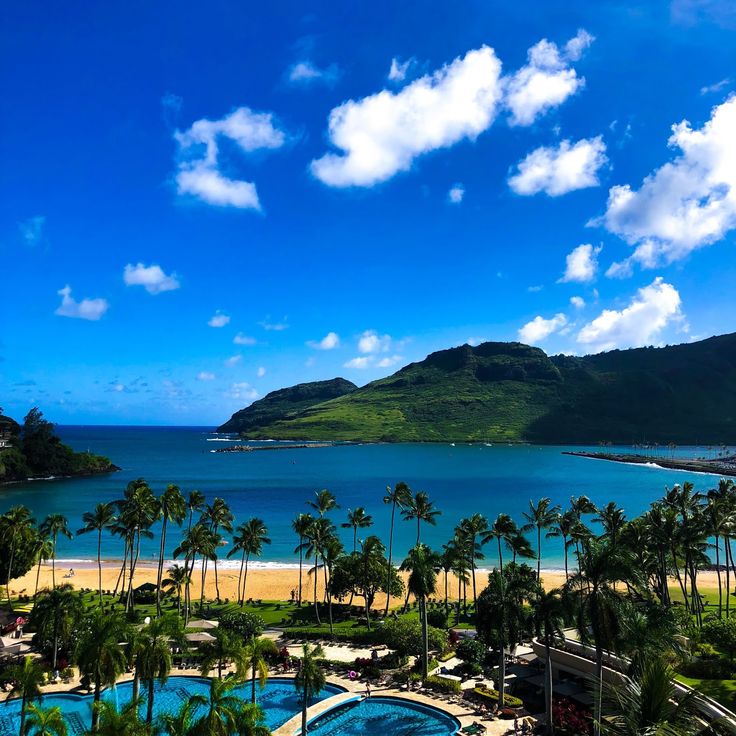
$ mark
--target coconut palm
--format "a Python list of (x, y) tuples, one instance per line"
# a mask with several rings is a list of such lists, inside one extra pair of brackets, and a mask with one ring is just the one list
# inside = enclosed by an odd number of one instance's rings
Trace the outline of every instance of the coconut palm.
[[(396, 509), (403, 511), (410, 502), (412, 497), (412, 493), (408, 485), (403, 482), (399, 482), (392, 488), (387, 485), (386, 492), (383, 498), (383, 503), (391, 506), (391, 514), (388, 557), (387, 590), (390, 591), (390, 578), (393, 561), (393, 542), (395, 515)], [(387, 616), (390, 604), (390, 592), (386, 592), (386, 603), (384, 615)]]
[(29, 705), (35, 700), (41, 698), (40, 686), (46, 682), (43, 669), (38, 661), (26, 656), (22, 664), (12, 665), (5, 670), (4, 676), (11, 684), (9, 697), (17, 696), (21, 698), (20, 727), (19, 736), (25, 736), (26, 717)]
[(33, 600), (34, 600), (34, 605), (37, 598), (40, 578), (41, 567), (43, 563), (50, 559), (53, 552), (53, 548), (51, 540), (47, 536), (39, 535), (34, 544), (34, 559), (36, 563), (36, 575)]
[(194, 715), (200, 704), (194, 697), (190, 697), (183, 702), (179, 710), (175, 714), (165, 713), (159, 718), (159, 729), (168, 736), (193, 736)]
[(160, 536), (159, 556), (158, 561), (156, 599), (157, 614), (161, 616), (161, 592), (167, 530), (168, 524), (173, 523), (180, 527), (187, 515), (186, 502), (178, 486), (170, 483), (159, 498), (160, 514), (162, 524)]
[(626, 523), (626, 517), (623, 509), (619, 508), (614, 501), (608, 503), (605, 507), (599, 509), (597, 516), (593, 517), (593, 521), (599, 523), (603, 526), (604, 532), (600, 537), (610, 540), (612, 546), (616, 547), (622, 530)]
[(191, 578), (198, 554), (202, 559), (200, 599), (200, 608), (203, 608), (205, 588), (206, 570), (205, 559), (211, 559), (216, 553), (216, 536), (205, 523), (199, 522), (185, 533), (180, 545), (174, 550), (173, 557), (177, 558), (183, 555), (185, 560), (185, 567), (188, 573), (188, 580), (185, 584), (185, 620), (188, 620), (191, 606), (191, 598), (190, 594)]
[(314, 558), (314, 564), (309, 573), (314, 575), (313, 587), (315, 615), (318, 625), (320, 621), (317, 594), (317, 578), (319, 569), (323, 568), (325, 576), (325, 594), (327, 594), (327, 572), (324, 563), (323, 554), (328, 543), (334, 536), (334, 525), (327, 518), (320, 516), (314, 520), (307, 530), (307, 535), (305, 553), (307, 559)]
[(98, 592), (100, 605), (102, 602), (102, 580), (101, 549), (102, 535), (104, 531), (110, 528), (116, 519), (115, 508), (114, 504), (101, 502), (96, 505), (94, 511), (84, 513), (82, 519), (84, 526), (77, 531), (78, 536), (88, 533), (97, 532), (97, 553), (98, 575)]
[(423, 522), (435, 527), (437, 522), (436, 517), (442, 513), (435, 508), (426, 492), (418, 491), (408, 502), (402, 511), (402, 517), (406, 520), (416, 520), (417, 526), (417, 533), (416, 544), (420, 544), (420, 539), (421, 523)]
[(197, 490), (193, 490), (189, 492), (186, 501), (186, 509), (188, 517), (187, 531), (191, 530), (193, 522), (193, 517), (195, 512), (200, 512), (204, 509), (206, 500), (204, 494)]
[(461, 521), (456, 532), (459, 531), (461, 537), (465, 535), (467, 542), (467, 553), (471, 571), (473, 594), (473, 600), (474, 608), (477, 604), (476, 573), (476, 560), (483, 559), (480, 542), (488, 530), (488, 523), (486, 517), (479, 513), (476, 513), (470, 517), (462, 520)]
[(572, 543), (571, 536), (578, 523), (578, 519), (571, 509), (557, 515), (550, 531), (545, 535), (548, 538), (562, 537), (563, 541), (564, 561), (565, 574), (566, 582), (569, 577), (568, 562), (568, 553)]
[(57, 706), (46, 708), (42, 708), (34, 704), (30, 704), (27, 709), (26, 724), (26, 736), (67, 736), (67, 726), (61, 708)]
[(422, 675), (425, 680), (428, 675), (428, 627), (426, 601), (435, 591), (437, 570), (439, 566), (439, 556), (425, 545), (417, 544), (410, 552), (402, 564), (402, 569), (409, 570), (409, 577), (407, 583), (407, 588), (419, 602), (422, 631)]
[[(227, 503), (222, 498), (215, 498), (212, 504), (207, 506), (203, 514), (203, 521), (209, 524), (211, 532), (216, 540), (215, 547), (215, 552), (220, 539), (219, 534), (220, 529), (231, 534), (233, 528), (232, 524), (234, 517)], [(212, 559), (214, 568), (215, 578), (216, 597), (218, 604), (221, 601), (219, 587), (217, 560), (217, 556), (215, 553), (213, 557), (205, 557), (203, 561), (204, 571), (205, 576), (208, 559)]]
[(319, 694), (326, 682), (326, 678), (318, 660), (324, 656), (322, 648), (318, 645), (312, 645), (304, 642), (302, 649), (301, 665), (294, 679), (294, 685), (302, 700), (301, 707), (302, 716), (301, 723), (301, 734), (305, 735), (308, 731), (307, 720), (307, 711), (311, 699)]
[[(326, 542), (322, 549), (322, 558), (323, 566), (328, 576), (328, 580), (326, 584), (326, 590), (328, 606), (328, 616), (330, 631), (330, 635), (334, 634), (333, 617), (333, 599), (332, 576), (333, 570), (336, 563), (343, 554), (344, 550), (343, 546), (339, 539), (335, 536), (331, 536)], [(369, 611), (367, 611), (368, 621), (368, 628), (370, 628), (370, 622)]]
[(222, 679), (224, 666), (229, 662), (234, 665), (237, 679), (244, 679), (248, 664), (244, 645), (234, 634), (223, 628), (218, 628), (213, 631), (214, 640), (207, 642), (200, 647), (201, 656), (200, 667), (202, 676), (207, 677), (210, 671), (216, 667), (218, 679)]
[(309, 529), (314, 520), (313, 515), (306, 513), (299, 513), (292, 522), (292, 528), (299, 538), (299, 543), (293, 552), (299, 552), (299, 583), (298, 590), (297, 605), (301, 607), (302, 601), (303, 565), (304, 553), (306, 546), (305, 540)]
[(373, 517), (365, 512), (365, 508), (361, 506), (353, 510), (348, 509), (347, 516), (347, 521), (342, 523), (340, 527), (353, 530), (353, 552), (357, 552), (357, 538), (358, 528), (363, 529), (368, 528), (373, 525)]
[(195, 703), (195, 705), (204, 707), (205, 711), (195, 722), (192, 727), (192, 733), (198, 736), (230, 736), (238, 732), (238, 714), (242, 706), (242, 700), (231, 692), (236, 682), (232, 680), (212, 679), (207, 696), (198, 695), (190, 696), (190, 701)]
[(141, 645), (136, 660), (136, 666), (142, 682), (148, 686), (146, 722), (152, 725), (155, 690), (155, 681), (163, 685), (167, 680), (172, 667), (171, 643), (182, 645), (184, 641), (184, 631), (181, 619), (175, 614), (168, 614), (152, 620), (140, 632), (140, 641)]
[(251, 670), (251, 703), (256, 704), (256, 682), (262, 690), (267, 682), (269, 671), (269, 660), (278, 655), (278, 649), (273, 640), (265, 638), (253, 636), (245, 646), (245, 657)]
[(315, 492), (315, 499), (313, 500), (307, 501), (307, 505), (317, 512), (320, 517), (323, 517), (331, 511), (339, 508), (335, 496), (328, 489), (324, 489)]
[(488, 530), (481, 538), (481, 544), (485, 544), (495, 539), (497, 543), (497, 547), (499, 564), (499, 570), (503, 573), (503, 562), (502, 543), (504, 542), (508, 545), (519, 533), (518, 527), (511, 517), (503, 513), (498, 515)]
[(138, 719), (138, 712), (141, 706), (141, 699), (133, 699), (120, 707), (113, 701), (107, 700), (95, 702), (92, 707), (93, 714), (92, 718), (96, 724), (95, 736), (152, 736), (152, 729), (148, 724)]
[(174, 564), (167, 569), (168, 577), (163, 580), (161, 584), (162, 588), (167, 589), (172, 589), (176, 591), (177, 601), (177, 614), (181, 613), (182, 590), (191, 583), (191, 579), (189, 572), (185, 566)]
[(257, 705), (249, 703), (241, 703), (238, 711), (236, 715), (236, 734), (239, 736), (270, 736), (271, 732), (265, 724), (265, 717), (261, 708)]
[[(238, 602), (242, 608), (246, 593), (248, 566), (251, 556), (260, 556), (263, 551), (263, 545), (271, 543), (265, 523), (261, 518), (252, 518), (236, 527), (233, 548), (228, 552), (228, 558), (241, 551), (241, 563), (238, 581)], [(241, 590), (241, 578), (242, 580), (242, 593)]]
[(96, 732), (99, 719), (100, 709), (99, 704), (103, 687), (114, 685), (119, 677), (124, 673), (127, 665), (127, 659), (122, 644), (128, 635), (128, 628), (124, 617), (116, 612), (103, 612), (100, 607), (89, 612), (84, 618), (76, 649), (76, 660), (82, 674), (87, 676), (94, 685), (92, 724), (92, 730)]
[(69, 583), (53, 589), (44, 591), (38, 597), (35, 605), (31, 613), (31, 622), (36, 631), (36, 639), (44, 649), (51, 649), (51, 657), (52, 669), (56, 669), (59, 650), (71, 646), (78, 622), (85, 610), (80, 596)]
[(541, 570), (542, 542), (542, 531), (551, 528), (556, 521), (559, 511), (559, 506), (551, 506), (551, 499), (545, 497), (541, 499), (535, 504), (530, 499), (529, 504), (529, 511), (522, 513), (527, 522), (521, 529), (522, 532), (536, 531), (537, 543), (536, 557), (537, 559), (537, 577), (540, 578)]
[(31, 531), (35, 522), (29, 509), (21, 504), (10, 508), (6, 513), (2, 515), (2, 525), (0, 528), (0, 534), (2, 538), (10, 541), (10, 551), (6, 582), (6, 595), (9, 607), (12, 611), (12, 603), (10, 595), (9, 585), (10, 581), (13, 577), (13, 567), (15, 560), (16, 547), (21, 538), (28, 535)]
[(59, 534), (69, 539), (73, 536), (68, 527), (68, 521), (66, 517), (61, 514), (54, 513), (47, 516), (40, 526), (40, 532), (44, 535), (50, 537), (52, 541), (52, 587), (55, 587), (55, 564), (57, 544)]

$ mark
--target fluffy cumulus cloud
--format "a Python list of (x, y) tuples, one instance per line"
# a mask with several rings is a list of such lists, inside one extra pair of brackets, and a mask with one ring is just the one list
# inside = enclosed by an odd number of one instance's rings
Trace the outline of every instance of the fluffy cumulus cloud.
[(200, 371), (196, 376), (196, 380), (203, 382), (211, 381), (215, 379), (215, 374), (211, 372), (205, 371)]
[[(318, 180), (331, 187), (373, 186), (411, 168), (416, 158), (431, 151), (450, 147), (463, 140), (473, 140), (490, 127), (503, 105), (510, 111), (512, 125), (529, 125), (550, 109), (559, 105), (583, 86), (584, 82), (570, 66), (570, 62), (577, 60), (593, 38), (582, 30), (562, 49), (544, 39), (529, 50), (529, 61), (524, 67), (508, 77), (501, 78), (501, 64), (493, 49), (487, 46), (472, 50), (432, 73), (416, 79), (396, 92), (385, 90), (358, 100), (348, 100), (331, 111), (328, 124), (329, 141), (340, 152), (330, 152), (311, 162), (311, 171)], [(398, 82), (407, 73), (396, 58), (389, 73)]]
[(553, 108), (558, 106), (584, 86), (585, 80), (577, 75), (576, 70), (570, 67), (570, 62), (579, 60), (583, 52), (593, 41), (593, 37), (584, 30), (582, 30), (561, 49), (554, 43), (544, 39), (528, 50), (528, 63), (505, 80), (505, 103), (511, 113), (510, 124), (515, 125), (528, 126), (535, 122), (538, 117)]
[(596, 276), (598, 268), (598, 254), (603, 250), (601, 246), (595, 247), (591, 244), (581, 244), (566, 256), (566, 267), (565, 272), (558, 282), (563, 283), (571, 282), (586, 283), (594, 280)]
[(329, 85), (335, 84), (341, 74), (337, 65), (333, 64), (325, 68), (321, 68), (317, 66), (311, 61), (307, 59), (296, 62), (287, 70), (287, 79), (291, 84), (308, 85), (318, 82)]
[(195, 121), (189, 129), (183, 132), (176, 130), (175, 137), (179, 147), (179, 162), (176, 177), (177, 190), (180, 195), (189, 195), (213, 205), (260, 210), (260, 203), (255, 184), (251, 182), (227, 177), (222, 171), (220, 144), (222, 138), (229, 139), (245, 154), (264, 149), (276, 149), (284, 145), (286, 138), (285, 132), (277, 127), (270, 113), (257, 113), (246, 107), (241, 107), (219, 120), (202, 119)]
[(258, 391), (246, 382), (236, 382), (231, 385), (226, 395), (227, 397), (235, 400), (239, 400), (251, 402), (258, 398)]
[(509, 179), (509, 184), (513, 191), (521, 195), (531, 195), (543, 192), (550, 196), (559, 196), (574, 190), (597, 186), (599, 184), (598, 171), (608, 160), (605, 154), (606, 147), (601, 136), (589, 139), (583, 139), (573, 144), (568, 140), (564, 140), (554, 147), (540, 147), (529, 153), (517, 166), (517, 171)]
[(610, 277), (630, 275), (634, 263), (649, 269), (679, 260), (695, 250), (721, 240), (736, 225), (736, 97), (732, 95), (727, 101), (715, 107), (709, 120), (699, 129), (695, 129), (685, 120), (673, 126), (668, 145), (680, 151), (678, 156), (647, 176), (637, 191), (627, 184), (610, 188), (606, 212), (600, 222), (635, 248), (632, 256), (608, 269)]
[(577, 309), (581, 309), (585, 307), (585, 301), (582, 297), (578, 296), (572, 296), (570, 299), (570, 304)]
[(387, 368), (395, 366), (403, 360), (403, 356), (397, 354), (389, 356), (385, 356), (376, 362), (376, 366), (380, 368)]
[(76, 301), (71, 295), (72, 291), (71, 286), (67, 285), (57, 292), (62, 298), (61, 304), (55, 311), (56, 315), (65, 317), (81, 319), (92, 321), (98, 321), (107, 311), (110, 305), (105, 298), (85, 298), (80, 301)]
[(155, 295), (180, 288), (180, 283), (175, 273), (167, 275), (159, 265), (154, 264), (147, 266), (140, 262), (134, 265), (132, 264), (127, 264), (124, 269), (123, 277), (124, 283), (128, 286), (143, 286), (149, 294)]
[(258, 378), (264, 377), (266, 374), (266, 368), (263, 366), (259, 366), (256, 373)]
[(233, 339), (233, 343), (237, 345), (250, 346), (255, 345), (258, 341), (253, 337), (245, 334), (241, 332), (238, 332)]
[(216, 328), (221, 328), (227, 325), (231, 320), (230, 316), (224, 313), (219, 310), (216, 310), (215, 314), (209, 319), (207, 324), (211, 327)]
[(360, 370), (368, 368), (371, 364), (372, 360), (371, 356), (359, 356), (348, 360), (345, 364), (344, 362), (344, 367), (351, 369), (360, 369)]
[(224, 361), (224, 365), (228, 367), (233, 367), (239, 364), (242, 360), (242, 355), (237, 354), (228, 358)]
[(518, 330), (518, 336), (520, 341), (524, 343), (533, 345), (542, 341), (554, 333), (562, 329), (567, 323), (567, 317), (562, 313), (558, 313), (551, 318), (546, 319), (539, 315)]
[(448, 193), (448, 201), (453, 204), (460, 204), (464, 197), (465, 193), (465, 189), (462, 183), (458, 183), (451, 187)]
[(316, 341), (310, 341), (306, 344), (315, 349), (324, 350), (331, 350), (337, 348), (340, 344), (340, 339), (337, 333), (331, 331), (320, 340)]
[(430, 75), (426, 75), (405, 86), (396, 93), (386, 90), (359, 100), (349, 100), (331, 111), (329, 119), (329, 139), (342, 153), (328, 153), (311, 163), (312, 174), (325, 184), (336, 187), (371, 186), (387, 180), (399, 172), (408, 170), (416, 157), (433, 150), (451, 146), (464, 139), (473, 140), (492, 124), (501, 95), (500, 73), (501, 65), (492, 48), (484, 47), (471, 51)]
[(372, 354), (389, 351), (391, 346), (392, 340), (389, 335), (380, 335), (374, 330), (366, 330), (360, 336), (358, 340), (358, 349), (361, 354)]
[(649, 285), (638, 290), (636, 295), (625, 308), (618, 310), (606, 310), (580, 330), (577, 336), (577, 342), (591, 350), (602, 351), (618, 348), (638, 347), (651, 344), (658, 338), (666, 327), (674, 322), (683, 323), (684, 319), (681, 309), (681, 298), (676, 288), (659, 277)]
[(410, 68), (416, 61), (413, 57), (403, 62), (395, 56), (391, 61), (389, 72), (387, 76), (388, 80), (395, 83), (403, 82), (406, 78)]

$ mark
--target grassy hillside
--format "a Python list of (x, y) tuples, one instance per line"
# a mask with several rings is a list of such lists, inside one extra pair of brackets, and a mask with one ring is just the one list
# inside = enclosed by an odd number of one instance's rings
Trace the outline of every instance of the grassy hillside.
[[(270, 416), (268, 422), (251, 422), (244, 435), (251, 438), (380, 441), (527, 441), (551, 443), (625, 442), (736, 443), (736, 333), (680, 346), (616, 351), (585, 357), (547, 356), (542, 350), (517, 343), (485, 343), (475, 348), (467, 345), (434, 353), (421, 362), (408, 365), (395, 374), (338, 397)], [(239, 413), (247, 417), (250, 408)]]

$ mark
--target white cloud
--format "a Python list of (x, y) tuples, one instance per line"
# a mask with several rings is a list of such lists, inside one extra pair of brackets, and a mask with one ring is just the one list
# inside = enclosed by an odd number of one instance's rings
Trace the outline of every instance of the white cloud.
[(465, 193), (465, 189), (462, 183), (458, 183), (451, 187), (448, 193), (448, 199), (450, 203), (455, 204), (460, 204), (464, 197)]
[(671, 322), (685, 320), (682, 313), (680, 295), (672, 285), (664, 282), (661, 277), (657, 277), (651, 284), (638, 290), (637, 294), (623, 310), (605, 310), (595, 319), (583, 327), (578, 334), (577, 342), (597, 351), (603, 351), (618, 348), (638, 347), (651, 344)]
[(380, 335), (374, 330), (366, 330), (360, 336), (358, 342), (358, 349), (360, 353), (365, 354), (377, 353), (382, 352), (386, 352), (390, 349), (392, 340), (389, 335)]
[(544, 289), (544, 285), (534, 285), (527, 287), (527, 291), (530, 293), (536, 293), (540, 292)]
[(593, 39), (586, 31), (580, 30), (574, 38), (568, 41), (561, 53), (557, 45), (544, 39), (528, 50), (528, 63), (506, 80), (506, 90), (505, 103), (511, 112), (510, 124), (526, 126), (531, 125), (538, 117), (554, 107), (558, 106), (584, 86), (585, 80), (577, 76), (576, 71), (568, 66), (570, 61), (577, 61)]
[(415, 59), (413, 57), (403, 62), (402, 62), (396, 57), (392, 58), (387, 80), (394, 82), (400, 82), (404, 81), (411, 66), (415, 63)]
[(233, 141), (242, 152), (249, 153), (261, 149), (276, 149), (282, 146), (286, 139), (285, 133), (276, 126), (271, 113), (257, 113), (246, 107), (241, 107), (219, 120), (209, 120), (205, 118), (195, 121), (189, 129), (183, 132), (176, 131), (175, 138), (178, 142), (180, 159), (176, 179), (179, 195), (191, 195), (213, 205), (260, 210), (260, 204), (254, 182), (227, 178), (220, 170), (220, 153), (218, 139), (222, 137)]
[(257, 377), (261, 378), (262, 377), (266, 375), (266, 369), (264, 366), (260, 366), (257, 370)]
[(348, 361), (343, 366), (347, 368), (358, 369), (363, 369), (368, 368), (372, 360), (371, 356), (359, 356), (361, 357), (356, 357)]
[(390, 356), (387, 356), (383, 358), (376, 363), (377, 367), (382, 368), (386, 368), (391, 367), (395, 365), (403, 360), (403, 356), (399, 355), (394, 355)]
[(240, 331), (233, 339), (233, 343), (237, 345), (251, 346), (256, 344), (257, 340), (253, 337), (246, 335)]
[(314, 349), (327, 350), (331, 350), (337, 348), (340, 343), (340, 339), (336, 332), (330, 332), (319, 341), (310, 341), (306, 344)]
[(211, 381), (215, 379), (215, 374), (211, 372), (205, 371), (200, 371), (196, 376), (196, 380), (204, 382)]
[(703, 86), (700, 90), (700, 94), (703, 95), (712, 94), (720, 91), (730, 84), (731, 82), (730, 78), (725, 78), (710, 85)]
[(167, 275), (159, 265), (154, 264), (147, 266), (140, 262), (135, 265), (131, 264), (127, 264), (124, 269), (123, 279), (126, 286), (143, 286), (149, 294), (155, 295), (180, 288), (180, 284), (175, 273)]
[(289, 328), (288, 322), (285, 316), (282, 321), (278, 322), (272, 322), (270, 317), (265, 317), (267, 318), (259, 323), (262, 328), (267, 331), (283, 331)]
[(467, 339), (467, 343), (471, 346), (475, 347), (489, 340), (485, 337), (473, 336)]
[(329, 119), (329, 139), (342, 153), (328, 153), (311, 163), (312, 174), (325, 184), (336, 187), (371, 186), (387, 180), (399, 172), (408, 170), (416, 157), (433, 150), (451, 146), (464, 139), (473, 140), (492, 124), (501, 95), (500, 74), (501, 65), (492, 48), (484, 46), (459, 58), (430, 75), (426, 75), (410, 83), (396, 93), (386, 90), (359, 100), (349, 100), (331, 111)]
[(570, 299), (570, 304), (577, 309), (581, 309), (585, 307), (585, 301), (582, 297), (578, 296), (572, 296)]
[(552, 318), (546, 319), (539, 315), (518, 330), (518, 336), (520, 341), (524, 343), (533, 345), (544, 340), (552, 334), (558, 331), (567, 324), (567, 317), (562, 313), (558, 313)]
[(307, 85), (316, 82), (321, 82), (330, 85), (335, 83), (340, 75), (339, 69), (337, 65), (333, 64), (326, 68), (319, 68), (311, 60), (302, 60), (292, 65), (289, 69), (287, 75), (288, 80), (292, 83)]
[(229, 390), (226, 394), (227, 397), (238, 400), (243, 400), (251, 402), (258, 398), (258, 391), (246, 382), (237, 382), (232, 384)]
[(240, 363), (242, 359), (242, 355), (237, 354), (230, 357), (224, 361), (224, 365), (229, 366), (227, 367), (232, 367)]
[(215, 314), (211, 317), (207, 324), (211, 327), (216, 328), (220, 328), (226, 326), (231, 320), (230, 316), (223, 313), (220, 310), (216, 310)]
[(602, 251), (602, 246), (595, 247), (591, 244), (581, 244), (571, 251), (566, 257), (566, 270), (562, 277), (558, 279), (558, 283), (576, 282), (581, 283), (586, 283), (594, 280), (597, 273), (598, 265), (597, 255)]
[(674, 125), (668, 143), (670, 147), (680, 149), (681, 154), (647, 176), (638, 191), (626, 184), (610, 188), (606, 214), (594, 224), (603, 223), (608, 230), (618, 235), (635, 248), (631, 257), (609, 269), (610, 275), (619, 276), (630, 273), (633, 262), (647, 269), (682, 259), (695, 250), (721, 240), (736, 224), (736, 96), (731, 96), (727, 101), (713, 108), (710, 120), (701, 129), (693, 129), (686, 120)]
[(509, 178), (509, 185), (514, 192), (521, 195), (531, 195), (543, 192), (551, 196), (559, 196), (574, 190), (598, 186), (598, 171), (608, 160), (605, 154), (606, 147), (601, 136), (589, 139), (583, 139), (573, 144), (568, 140), (563, 140), (557, 147), (540, 147), (529, 153), (517, 166), (517, 173)]
[(38, 245), (44, 239), (45, 216), (34, 216), (18, 224), (21, 235), (25, 244), (32, 247)]
[(83, 319), (93, 321), (97, 321), (105, 314), (109, 307), (107, 300), (103, 298), (83, 299), (79, 302), (72, 298), (71, 293), (71, 286), (67, 285), (57, 292), (62, 298), (61, 304), (55, 311), (56, 315), (65, 317)]

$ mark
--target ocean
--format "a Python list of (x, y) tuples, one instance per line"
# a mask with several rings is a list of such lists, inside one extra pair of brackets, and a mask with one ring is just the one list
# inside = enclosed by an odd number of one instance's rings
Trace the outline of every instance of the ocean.
[[(341, 508), (330, 515), (339, 528), (349, 508), (364, 506), (376, 524), (358, 537), (375, 532), (387, 542), (391, 508), (381, 502), (387, 485), (404, 480), (414, 491), (425, 490), (441, 513), (435, 527), (422, 525), (422, 540), (437, 550), (451, 538), (454, 526), (463, 517), (479, 511), (492, 521), (498, 513), (509, 513), (521, 525), (528, 502), (546, 496), (565, 507), (571, 496), (586, 494), (599, 505), (615, 500), (631, 517), (641, 512), (669, 486), (689, 480), (702, 492), (718, 484), (715, 476), (656, 468), (656, 453), (651, 466), (629, 465), (564, 455), (565, 449), (600, 449), (577, 447), (493, 444), (408, 444), (356, 445), (243, 453), (213, 453), (214, 449), (226, 446), (226, 438), (199, 427), (58, 426), (58, 434), (75, 449), (104, 454), (122, 468), (120, 472), (92, 478), (45, 480), (0, 488), (0, 513), (17, 504), (26, 504), (39, 521), (52, 511), (66, 515), (73, 530), (81, 527), (81, 516), (98, 502), (119, 499), (128, 481), (143, 477), (158, 494), (168, 483), (176, 483), (185, 494), (194, 488), (203, 492), (209, 501), (218, 496), (229, 502), (237, 524), (255, 515), (266, 522), (272, 541), (257, 565), (294, 565), (297, 540), (290, 527), (294, 515), (308, 510), (306, 503), (317, 490), (327, 488), (334, 493)], [(58, 541), (58, 558), (77, 565), (96, 559), (96, 535), (90, 534)], [(395, 532), (395, 557), (400, 559), (415, 540), (415, 524), (398, 520)], [(563, 566), (563, 550), (559, 540), (548, 540), (543, 545), (543, 568), (554, 569)], [(103, 539), (103, 558), (111, 560), (123, 556), (120, 541), (107, 535)], [(708, 456), (708, 448), (660, 449), (660, 455)], [(159, 541), (143, 542), (141, 561), (155, 561)], [(168, 535), (167, 560), (181, 537), (174, 527)], [(352, 546), (352, 529), (338, 529), (347, 548)], [(488, 547), (488, 566), (494, 564), (493, 548)], [(609, 448), (624, 451), (632, 448)]]

